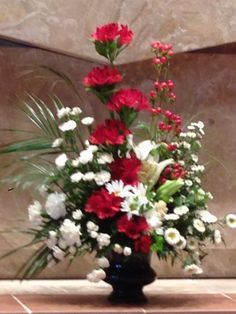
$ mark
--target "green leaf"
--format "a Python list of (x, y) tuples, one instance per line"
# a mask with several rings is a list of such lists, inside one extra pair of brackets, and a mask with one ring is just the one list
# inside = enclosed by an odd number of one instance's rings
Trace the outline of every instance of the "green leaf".
[(31, 151), (39, 150), (43, 150), (52, 149), (52, 140), (50, 140), (46, 138), (40, 137), (42, 138), (36, 138), (20, 141), (14, 142), (10, 144), (5, 145), (4, 147), (0, 148), (0, 155), (11, 153), (17, 153)]

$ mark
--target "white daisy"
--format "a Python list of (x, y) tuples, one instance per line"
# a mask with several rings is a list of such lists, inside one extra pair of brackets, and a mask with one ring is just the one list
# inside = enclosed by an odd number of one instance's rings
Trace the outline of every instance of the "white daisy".
[(131, 196), (132, 194), (131, 192), (133, 188), (131, 185), (124, 185), (123, 181), (121, 180), (115, 180), (108, 183), (106, 184), (106, 188), (109, 193), (114, 193), (114, 194), (123, 198)]
[(228, 227), (232, 228), (236, 228), (236, 214), (228, 214), (226, 217), (226, 223)]
[(176, 207), (175, 207), (173, 211), (174, 211), (175, 214), (180, 216), (185, 214), (189, 212), (189, 208), (187, 206), (183, 205), (180, 206)]
[(182, 236), (180, 236), (180, 240), (176, 245), (177, 248), (181, 250), (183, 250), (186, 246), (187, 242), (185, 238)]
[(166, 219), (164, 220), (177, 220), (181, 217), (179, 215), (175, 214), (171, 214), (173, 213), (169, 214), (166, 214), (164, 218)]
[(187, 265), (184, 267), (184, 271), (191, 274), (202, 274), (203, 272), (202, 267), (201, 269), (198, 265), (194, 264), (189, 264), (191, 265)]
[(195, 251), (198, 247), (198, 244), (196, 240), (197, 239), (195, 239), (191, 237), (192, 238), (188, 238), (187, 241), (187, 245), (188, 249), (193, 250), (191, 251)]
[(176, 245), (180, 240), (180, 236), (181, 238), (179, 231), (177, 229), (173, 228), (169, 228), (165, 230), (164, 235), (166, 241), (171, 245)]
[(217, 217), (209, 212), (210, 211), (204, 210), (200, 210), (202, 211), (199, 211), (200, 218), (203, 222), (208, 223), (213, 223), (217, 222)]
[(193, 225), (195, 229), (201, 233), (205, 232), (206, 229), (204, 223), (199, 219), (194, 219), (193, 221)]

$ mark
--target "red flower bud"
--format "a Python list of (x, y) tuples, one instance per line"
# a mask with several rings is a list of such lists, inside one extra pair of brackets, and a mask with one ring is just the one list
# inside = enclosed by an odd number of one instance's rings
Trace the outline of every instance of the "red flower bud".
[(172, 80), (168, 80), (167, 82), (168, 88), (172, 90), (174, 88), (174, 84)]
[(152, 90), (151, 92), (150, 90), (149, 96), (151, 99), (155, 99), (157, 96), (157, 95), (156, 91)]
[(154, 86), (157, 90), (160, 86), (160, 83), (156, 81), (155, 83), (154, 81)]
[(167, 118), (171, 118), (173, 114), (170, 110), (166, 110), (165, 113), (164, 113)]
[(161, 63), (166, 63), (168, 59), (167, 58), (163, 56), (163, 57), (160, 58)]
[(161, 64), (162, 63), (160, 58), (156, 57), (152, 59), (152, 63), (156, 65)]

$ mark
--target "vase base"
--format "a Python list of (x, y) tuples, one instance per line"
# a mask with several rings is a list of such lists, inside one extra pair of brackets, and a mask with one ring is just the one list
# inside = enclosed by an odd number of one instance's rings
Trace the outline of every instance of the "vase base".
[(143, 304), (147, 303), (147, 299), (142, 290), (134, 291), (133, 291), (114, 290), (113, 290), (111, 294), (109, 295), (108, 300), (110, 303), (117, 304), (125, 303), (128, 304)]

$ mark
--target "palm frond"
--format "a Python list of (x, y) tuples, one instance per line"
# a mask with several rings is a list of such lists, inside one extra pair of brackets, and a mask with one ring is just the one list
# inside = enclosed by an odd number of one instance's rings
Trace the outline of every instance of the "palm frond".
[(17, 153), (33, 151), (42, 150), (52, 150), (52, 140), (49, 139), (44, 137), (37, 137), (39, 138), (26, 139), (28, 140), (17, 141), (6, 145), (0, 148), (0, 155), (12, 153)]

